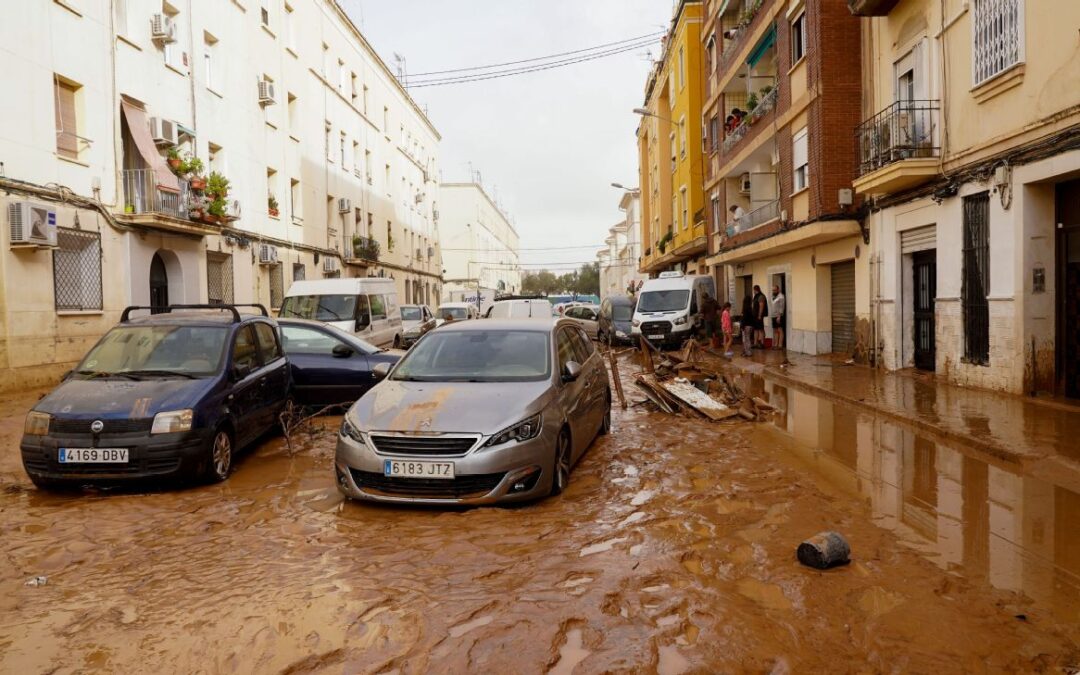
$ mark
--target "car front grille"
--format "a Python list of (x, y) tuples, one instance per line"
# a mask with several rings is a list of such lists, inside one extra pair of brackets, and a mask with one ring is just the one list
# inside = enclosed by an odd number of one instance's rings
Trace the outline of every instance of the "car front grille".
[(505, 477), (505, 473), (462, 475), (450, 480), (417, 478), (387, 477), (380, 473), (359, 471), (354, 469), (350, 472), (359, 489), (367, 488), (387, 494), (421, 498), (438, 498), (451, 499), (483, 496), (491, 492)]
[(646, 336), (655, 335), (666, 335), (671, 332), (672, 326), (669, 321), (654, 321), (650, 322), (644, 322), (641, 326), (641, 333)]
[(376, 451), (383, 454), (404, 455), (439, 456), (461, 456), (467, 453), (475, 444), (478, 437), (474, 436), (461, 437), (429, 435), (383, 435), (374, 433), (369, 435)]
[[(102, 434), (141, 433), (149, 432), (153, 422), (152, 418), (144, 419), (100, 419), (103, 424)], [(91, 434), (91, 425), (96, 419), (83, 419), (51, 418), (49, 426), (50, 433), (61, 434)]]

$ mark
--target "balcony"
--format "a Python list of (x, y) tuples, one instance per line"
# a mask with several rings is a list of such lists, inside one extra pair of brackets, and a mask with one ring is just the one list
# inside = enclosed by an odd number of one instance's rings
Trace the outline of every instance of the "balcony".
[(774, 220), (780, 219), (780, 200), (773, 200), (759, 206), (727, 225), (725, 231), (726, 239), (758, 227)]
[(760, 99), (754, 107), (749, 111), (740, 124), (727, 134), (721, 148), (722, 154), (728, 155), (748, 133), (753, 125), (760, 121), (775, 108), (778, 98), (779, 86), (772, 86)]
[(188, 213), (192, 202), (192, 192), (187, 180), (179, 180), (180, 192), (159, 188), (156, 172), (151, 168), (144, 169), (122, 170), (121, 175), (124, 200), (123, 213), (116, 216), (123, 221), (166, 231), (201, 235), (218, 233), (219, 229), (210, 223), (193, 221)]
[(928, 181), (940, 173), (940, 148), (937, 144), (937, 123), (940, 103), (935, 100), (907, 100), (894, 103), (856, 127), (859, 164), (854, 187), (859, 194), (888, 194), (908, 189)]
[(853, 15), (865, 17), (886, 16), (898, 4), (899, 0), (848, 0), (848, 6), (849, 10)]
[(352, 255), (347, 257), (345, 262), (348, 264), (365, 266), (369, 264), (378, 262), (380, 253), (380, 246), (379, 242), (371, 238), (355, 235), (352, 239)]

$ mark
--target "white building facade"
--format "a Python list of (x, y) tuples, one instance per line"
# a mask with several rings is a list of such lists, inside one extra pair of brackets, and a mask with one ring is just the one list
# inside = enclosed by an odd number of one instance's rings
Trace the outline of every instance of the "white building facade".
[(445, 250), (443, 256), (445, 281), (448, 289), (466, 289), (478, 286), (509, 294), (519, 293), (521, 286), (521, 273), (519, 263), (519, 236), (508, 217), (478, 182), (464, 183), (443, 183), (440, 187), (440, 229)]
[[(389, 276), (397, 281), (400, 302), (434, 302), (441, 294), (441, 257), (437, 225), (439, 134), (334, 0), (55, 0), (51, 2), (0, 3), (0, 57), (7, 91), (20, 91), (18, 105), (0, 106), (0, 219), (0, 390), (51, 383), (115, 322), (126, 305), (255, 301), (276, 309), (292, 280), (342, 276)], [(178, 176), (167, 162), (183, 160)]]
[(636, 289), (637, 283), (649, 277), (638, 271), (641, 254), (640, 241), (640, 191), (626, 191), (619, 202), (619, 208), (624, 214), (621, 221), (609, 229), (609, 233), (605, 240), (606, 248), (597, 253), (597, 257), (600, 270), (600, 294), (603, 299), (611, 295), (621, 295), (630, 293), (631, 283)]

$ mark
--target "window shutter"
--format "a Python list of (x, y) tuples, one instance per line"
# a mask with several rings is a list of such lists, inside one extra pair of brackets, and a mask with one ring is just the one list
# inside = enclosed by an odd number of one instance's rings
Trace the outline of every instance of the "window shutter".
[(803, 128), (793, 136), (793, 167), (797, 168), (807, 164), (808, 159), (807, 129)]
[(74, 159), (78, 157), (78, 141), (76, 127), (75, 87), (56, 80), (55, 89), (55, 103), (57, 151), (62, 156)]

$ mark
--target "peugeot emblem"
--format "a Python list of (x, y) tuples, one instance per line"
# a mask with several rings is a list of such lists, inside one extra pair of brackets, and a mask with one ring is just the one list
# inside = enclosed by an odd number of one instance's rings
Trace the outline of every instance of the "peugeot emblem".
[(419, 426), (423, 429), (430, 429), (432, 423), (430, 419), (425, 419), (421, 421)]
[(100, 420), (94, 420), (90, 426), (91, 431), (94, 433), (100, 433), (104, 428), (104, 423)]

